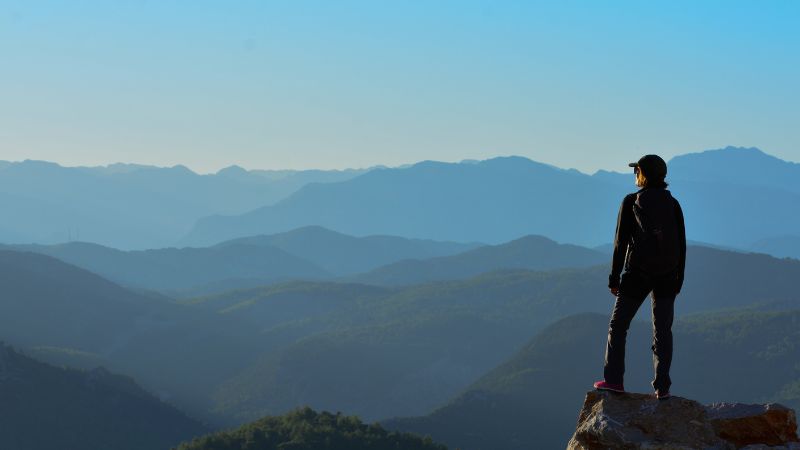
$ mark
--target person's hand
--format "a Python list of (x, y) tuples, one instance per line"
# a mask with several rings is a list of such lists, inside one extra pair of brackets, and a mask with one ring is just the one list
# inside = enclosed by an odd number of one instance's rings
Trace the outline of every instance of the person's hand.
[(615, 296), (618, 296), (619, 294), (619, 287), (613, 287), (615, 288), (610, 288), (610, 293)]

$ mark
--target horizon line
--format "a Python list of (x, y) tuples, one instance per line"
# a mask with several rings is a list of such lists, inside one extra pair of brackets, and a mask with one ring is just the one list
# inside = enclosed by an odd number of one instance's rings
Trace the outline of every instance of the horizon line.
[[(127, 166), (148, 169), (184, 169), (198, 176), (213, 176), (230, 169), (241, 169), (248, 173), (259, 172), (301, 172), (310, 171), (333, 172), (368, 171), (379, 169), (399, 169), (412, 167), (419, 164), (429, 162), (447, 164), (461, 164), (480, 163), (497, 159), (510, 158), (519, 158), (567, 171), (576, 171), (582, 174), (591, 176), (600, 172), (625, 173), (606, 169), (596, 169), (592, 174), (575, 168), (560, 167), (554, 164), (536, 160), (530, 157), (518, 154), (500, 154), (483, 159), (467, 158), (457, 160), (439, 160), (427, 159), (395, 165), (377, 164), (359, 167), (319, 168), (310, 167), (302, 168), (246, 168), (239, 164), (234, 163), (221, 167), (215, 171), (200, 171), (182, 163), (175, 164), (170, 166), (136, 162), (123, 162), (119, 161), (106, 163), (69, 165), (63, 162), (39, 159), (27, 158), (23, 160), (0, 160), (0, 163), (13, 164), (36, 163), (51, 164), (62, 168), (95, 170), (100, 169), (110, 169), (116, 166)], [(729, 145), (722, 147), (677, 154), (669, 160), (687, 155), (718, 151), (733, 150), (754, 150), (784, 162), (796, 164), (800, 162), (783, 159), (764, 151), (757, 147), (736, 146)]]

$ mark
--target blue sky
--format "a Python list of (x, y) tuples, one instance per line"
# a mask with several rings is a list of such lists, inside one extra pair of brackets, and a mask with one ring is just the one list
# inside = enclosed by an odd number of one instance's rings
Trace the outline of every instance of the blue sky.
[(0, 1), (0, 160), (45, 159), (68, 165), (94, 165), (121, 161), (163, 165), (182, 164), (205, 173), (234, 163), (249, 168), (335, 168), (401, 164), (428, 159), (455, 161), (513, 154), (588, 172), (600, 169), (627, 170), (626, 163), (643, 153), (656, 152), (666, 156), (729, 145), (755, 146), (786, 160), (800, 161), (800, 2), (788, 1), (581, 1), (213, 1)]

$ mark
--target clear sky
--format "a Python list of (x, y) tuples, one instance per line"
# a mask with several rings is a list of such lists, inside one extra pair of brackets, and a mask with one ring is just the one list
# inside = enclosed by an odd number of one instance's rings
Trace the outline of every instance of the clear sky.
[(428, 159), (455, 161), (513, 154), (588, 172), (598, 169), (627, 170), (625, 162), (649, 152), (671, 155), (730, 145), (754, 146), (784, 159), (800, 161), (800, 3), (796, 1), (499, 1), (442, 0), (128, 1), (0, 1), (0, 160), (45, 159), (68, 165), (95, 165), (121, 161), (163, 165), (182, 164), (205, 173), (234, 163), (249, 168), (335, 168), (401, 164)]

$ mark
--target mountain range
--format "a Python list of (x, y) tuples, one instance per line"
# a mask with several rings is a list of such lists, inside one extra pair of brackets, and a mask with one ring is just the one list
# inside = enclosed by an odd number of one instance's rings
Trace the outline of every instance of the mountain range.
[[(124, 251), (89, 243), (77, 242), (49, 245), (0, 245), (0, 249), (26, 251), (47, 255), (91, 271), (126, 287), (158, 291), (175, 296), (197, 295), (265, 285), (288, 280), (321, 280), (353, 275), (406, 259), (421, 260), (455, 254), (478, 247), (480, 243), (466, 244), (385, 236), (353, 237), (319, 227), (306, 227), (283, 233), (242, 238), (203, 248), (174, 248)], [(557, 252), (546, 255), (542, 250), (525, 256), (545, 265)], [(486, 267), (490, 270), (505, 267), (492, 260)]]
[[(371, 421), (397, 417), (424, 416), (453, 399), (482, 376), (510, 358), (532, 337), (550, 324), (572, 314), (587, 312), (601, 313), (606, 323), (613, 301), (606, 288), (608, 265), (547, 271), (501, 270), (463, 279), (431, 282), (409, 286), (383, 286), (325, 281), (295, 281), (176, 302), (163, 296), (127, 290), (94, 274), (45, 255), (15, 251), (0, 251), (0, 328), (3, 339), (46, 361), (89, 369), (101, 365), (133, 377), (148, 390), (215, 426), (229, 426), (288, 411), (305, 403), (317, 409), (347, 411)], [(748, 308), (748, 315), (796, 310), (798, 306), (793, 280), (800, 276), (800, 261), (702, 247), (690, 246), (685, 288), (676, 305), (677, 315)], [(781, 378), (768, 386), (793, 392), (790, 382)], [(724, 328), (724, 320), (718, 329), (722, 336), (737, 328)], [(780, 340), (764, 351), (780, 350)], [(645, 305), (638, 316), (650, 316)]]
[(118, 164), (102, 167), (64, 167), (50, 162), (26, 160), (21, 162), (3, 162), (0, 166), (0, 207), (7, 219), (0, 228), (0, 242), (49, 244), (80, 240), (123, 249), (157, 248), (170, 246), (189, 231), (196, 219), (213, 214), (236, 214), (276, 202), (309, 183), (340, 181), (362, 174), (367, 170), (321, 171), (249, 171), (233, 166), (209, 175), (200, 175), (183, 166), (163, 168), (130, 164)]
[[(478, 162), (448, 163), (425, 161), (409, 167), (377, 169), (345, 181), (305, 186), (279, 202), (238, 215), (217, 215), (201, 219), (183, 241), (183, 245), (206, 245), (241, 236), (277, 232), (307, 225), (319, 225), (352, 235), (387, 234), (408, 237), (497, 244), (529, 234), (539, 234), (558, 241), (590, 246), (600, 245), (612, 240), (617, 210), (624, 194), (636, 190), (632, 175), (601, 171), (591, 175), (543, 164), (520, 157), (501, 157)], [(678, 156), (669, 161), (668, 181), (672, 182), (671, 190), (683, 205), (688, 239), (746, 249), (761, 240), (796, 235), (800, 225), (800, 189), (791, 182), (800, 176), (800, 165), (780, 160), (754, 148), (728, 148)]]
[[(500, 243), (533, 233), (547, 236), (557, 241), (581, 244), (607, 242), (613, 233), (613, 224), (604, 224), (596, 219), (606, 216), (612, 217), (624, 191), (619, 185), (599, 181), (574, 170), (565, 170), (519, 157), (503, 157), (472, 163), (446, 163), (427, 161), (405, 168), (387, 168), (377, 169), (344, 182), (308, 185), (278, 203), (236, 216), (215, 216), (202, 219), (181, 244), (188, 245), (207, 245), (240, 236), (276, 232), (307, 225), (318, 225), (352, 235), (382, 234), (450, 241)], [(598, 224), (587, 229), (586, 223)]]
[[(233, 166), (212, 175), (198, 175), (180, 166), (168, 169), (131, 165), (70, 169), (43, 162), (0, 163), (0, 203), (8, 213), (0, 232), (0, 339), (20, 350), (0, 345), (1, 434), (0, 447), (15, 449), (32, 433), (45, 428), (26, 448), (52, 448), (54, 438), (65, 448), (119, 448), (115, 436), (134, 448), (165, 448), (186, 440), (185, 448), (245, 448), (275, 437), (288, 445), (287, 430), (318, 430), (302, 438), (308, 443), (327, 432), (326, 442), (357, 434), (396, 446), (398, 439), (429, 449), (433, 442), (386, 431), (340, 414), (316, 413), (310, 409), (347, 412), (396, 430), (430, 435), (453, 448), (505, 450), (563, 446), (572, 430), (583, 392), (599, 377), (612, 298), (607, 289), (608, 248), (620, 199), (633, 188), (631, 175), (603, 171), (588, 175), (516, 157), (457, 163), (424, 162), (404, 167), (346, 171), (249, 171)], [(800, 306), (793, 281), (800, 276), (800, 189), (793, 185), (800, 167), (753, 149), (727, 148), (675, 157), (670, 162), (671, 189), (683, 205), (689, 237), (686, 280), (676, 304), (674, 391), (702, 401), (782, 402), (800, 408), (797, 336)], [(628, 389), (647, 392), (651, 375), (649, 309), (645, 303), (629, 334)], [(241, 428), (189, 441), (189, 437), (253, 421)]]
[[(125, 287), (154, 291), (181, 298), (214, 294), (236, 289), (246, 289), (293, 280), (330, 281), (388, 286), (406, 286), (428, 282), (463, 279), (484, 273), (507, 269), (545, 270), (587, 267), (610, 263), (609, 249), (605, 245), (594, 249), (568, 244), (561, 244), (541, 236), (529, 235), (499, 245), (467, 244), (386, 236), (354, 237), (315, 226), (282, 233), (241, 238), (202, 248), (173, 248), (139, 251), (123, 251), (88, 243), (72, 243), (53, 245), (0, 245), (0, 249), (25, 251), (48, 255), (98, 274)], [(742, 258), (731, 253), (726, 264), (734, 264)], [(765, 279), (775, 278), (767, 269), (758, 272)], [(763, 257), (766, 267), (772, 267), (773, 258)], [(712, 248), (705, 244), (692, 244), (699, 247)], [(741, 249), (732, 253), (747, 253)], [(754, 254), (749, 260), (760, 258)], [(716, 270), (713, 265), (706, 270)]]
[[(341, 408), (371, 420), (431, 409), (465, 387), (480, 374), (502, 362), (535, 333), (553, 321), (571, 314), (588, 311), (609, 313), (614, 301), (606, 289), (608, 267), (604, 265), (585, 269), (568, 269), (545, 272), (523, 271), (499, 271), (457, 281), (437, 282), (400, 288), (385, 288), (325, 283), (297, 283), (229, 293), (195, 300), (196, 305), (239, 320), (257, 322), (272, 345), (266, 349), (244, 370), (221, 385), (215, 395), (218, 411), (248, 421), (261, 415), (281, 413), (296, 405), (307, 404), (320, 409)], [(678, 315), (749, 307), (770, 311), (787, 310), (798, 306), (791, 280), (800, 274), (800, 262), (699, 247), (689, 247), (689, 274), (675, 310)], [(638, 316), (649, 317), (649, 307), (643, 306)], [(763, 283), (750, 282), (759, 278)]]
[[(337, 171), (250, 171), (234, 166), (210, 175), (199, 175), (182, 166), (162, 168), (121, 163), (104, 167), (62, 167), (52, 163), (33, 161), (0, 164), (0, 205), (11, 219), (0, 225), (0, 241), (9, 244), (54, 244), (77, 240), (125, 250), (212, 245), (244, 237), (282, 233), (308, 226), (320, 226), (357, 237), (383, 235), (454, 242), (499, 244), (530, 234), (542, 235), (560, 242), (594, 247), (612, 240), (615, 214), (623, 195), (634, 190), (632, 175), (601, 170), (591, 175), (536, 162), (522, 157), (505, 157), (449, 164), (427, 160), (410, 166)], [(730, 147), (676, 156), (669, 161), (671, 189), (684, 207), (689, 239), (712, 244), (798, 258), (800, 189), (793, 182), (800, 173), (800, 164), (778, 159), (755, 148)]]

